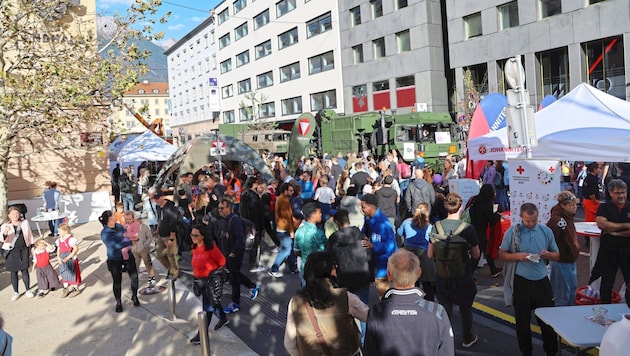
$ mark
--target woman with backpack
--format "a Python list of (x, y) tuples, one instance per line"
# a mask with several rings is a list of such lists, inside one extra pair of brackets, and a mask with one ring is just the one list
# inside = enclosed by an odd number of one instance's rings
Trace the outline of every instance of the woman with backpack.
[[(487, 245), (493, 246), (494, 244), (490, 243), (489, 228), (500, 222), (501, 215), (494, 211), (495, 190), (491, 184), (484, 184), (481, 188), (479, 194), (471, 199), (472, 203), (468, 209), (470, 214), (471, 222), (475, 229), (479, 240), (480, 250), (484, 254), (490, 270), (491, 277), (495, 278), (502, 274), (503, 268), (496, 267), (494, 261), (495, 253), (487, 253)], [(496, 254), (499, 254), (497, 249)]]

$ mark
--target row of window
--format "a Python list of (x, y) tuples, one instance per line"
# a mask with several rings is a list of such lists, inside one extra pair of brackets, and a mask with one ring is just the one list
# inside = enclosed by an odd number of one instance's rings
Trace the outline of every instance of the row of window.
[[(399, 77), (395, 79), (396, 89), (413, 86), (415, 86), (415, 77), (412, 75), (407, 76)], [(387, 91), (390, 90), (390, 84), (389, 80), (384, 80), (382, 81), (377, 81), (372, 83), (372, 91), (375, 92)], [(368, 94), (367, 89), (367, 84), (361, 84), (363, 85), (352, 86), (352, 95), (356, 97), (364, 96)]]
[[(518, 5), (518, 1), (515, 0), (505, 4), (500, 5), (496, 7), (499, 26), (499, 30), (503, 30), (519, 26)], [(468, 39), (483, 35), (481, 12), (478, 12), (465, 17), (464, 16), (465, 38)], [(562, 13), (562, 0), (537, 0), (539, 19), (557, 15)], [(588, 0), (587, 6), (604, 1), (606, 0)]]
[[(329, 51), (324, 53), (308, 58), (308, 64), (309, 74), (315, 74), (334, 69), (334, 51)], [(301, 74), (300, 66), (300, 62), (296, 62), (280, 67), (279, 69), (280, 83), (300, 78)], [(273, 85), (273, 79), (272, 70), (258, 75), (257, 76), (258, 89), (263, 88)], [(231, 58), (221, 63), (221, 74), (232, 69)], [(251, 85), (247, 84), (242, 87), (239, 84), (239, 90), (238, 94), (242, 94), (251, 91)], [(232, 85), (224, 86), (223, 97), (225, 98), (233, 95), (233, 91), (227, 88)], [(237, 68), (239, 65), (239, 61), (249, 60), (249, 55), (247, 50), (247, 55), (241, 56), (241, 54), (237, 55)], [(240, 82), (245, 82), (250, 83), (249, 78)], [(225, 94), (230, 93), (229, 96)]]
[[(370, 0), (369, 4), (370, 8), (370, 13), (372, 20), (383, 16), (383, 7), (382, 0)], [(351, 26), (357, 26), (362, 23), (361, 10), (360, 5), (349, 10), (350, 18), (350, 22)], [(408, 0), (394, 0), (395, 10), (399, 10), (408, 6)]]
[[(397, 53), (403, 53), (411, 50), (411, 41), (410, 34), (409, 30), (405, 30), (395, 34), (396, 42)], [(380, 37), (372, 41), (373, 58), (377, 59), (386, 57), (385, 37)], [(353, 61), (354, 64), (364, 63), (364, 54), (363, 43), (352, 47)]]
[[(306, 24), (306, 30), (307, 38), (309, 38), (328, 31), (332, 29), (332, 24), (331, 13), (329, 12), (310, 20)], [(278, 48), (282, 49), (298, 43), (298, 29), (297, 26), (278, 35)], [(248, 34), (248, 23), (246, 22), (234, 28), (234, 36), (235, 42)], [(219, 50), (231, 44), (231, 33), (229, 32), (219, 38)], [(257, 29), (259, 24), (265, 25), (268, 21), (268, 16), (265, 23), (264, 17), (260, 22), (255, 19), (254, 22), (254, 29)]]
[[(310, 94), (311, 111), (315, 112), (320, 110), (337, 108), (336, 89)], [(300, 96), (280, 100), (281, 113), (283, 116), (299, 114), (303, 112), (302, 105), (302, 97)], [(276, 113), (275, 106), (275, 102), (268, 102), (259, 105), (257, 114), (259, 118), (268, 118), (275, 117)], [(253, 109), (250, 105), (249, 107), (243, 107), (238, 110), (239, 116), (239, 122), (252, 121), (254, 113)], [(235, 110), (223, 111), (223, 123), (235, 123)]]
[[(296, 0), (281, 0), (276, 3), (276, 18), (281, 17), (292, 11), (296, 8)], [(235, 0), (232, 7), (233, 10), (232, 15), (236, 14), (242, 10), (247, 6), (247, 0)], [(228, 20), (230, 15), (229, 12), (229, 6), (219, 13), (217, 18), (219, 26), (220, 25)], [(269, 21), (268, 9), (267, 12), (267, 22)]]

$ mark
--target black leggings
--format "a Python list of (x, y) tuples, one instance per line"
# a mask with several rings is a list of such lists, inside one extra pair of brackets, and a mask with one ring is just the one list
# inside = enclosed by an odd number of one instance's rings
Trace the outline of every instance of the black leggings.
[(18, 293), (18, 272), (21, 272), (22, 276), (22, 279), (25, 285), (27, 292), (30, 288), (30, 278), (29, 274), (28, 269), (24, 269), (26, 270), (16, 271), (12, 271), (10, 272), (12, 287), (13, 285), (14, 292)]
[(107, 265), (113, 279), (113, 292), (117, 303), (121, 303), (121, 294), (122, 272), (122, 268), (123, 262), (127, 264), (127, 271), (129, 275), (131, 282), (131, 287), (133, 296), (137, 296), (138, 286), (138, 274), (134, 257), (130, 254), (129, 260), (125, 261), (119, 260), (107, 260)]

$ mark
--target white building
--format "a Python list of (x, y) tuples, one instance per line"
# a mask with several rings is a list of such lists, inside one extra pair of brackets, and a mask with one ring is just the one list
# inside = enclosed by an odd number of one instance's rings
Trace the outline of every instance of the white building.
[[(344, 112), (339, 34), (339, 19), (336, 1), (314, 1), (292, 0), (268, 1), (237, 0), (221, 2), (215, 9), (220, 83), (222, 123), (247, 122), (256, 117), (266, 121), (293, 122), (301, 112), (316, 112), (323, 109), (333, 109), (338, 112)], [(256, 99), (251, 101), (251, 94)]]
[(630, 99), (630, 88), (627, 84), (630, 74), (630, 3), (626, 0), (500, 0), (476, 1), (446, 0), (451, 69), (455, 69), (455, 81), (458, 88), (462, 88), (464, 71), (470, 69), (474, 83), (485, 92), (505, 92), (508, 87), (505, 81), (504, 64), (512, 56), (523, 55), (527, 87), (532, 105), (538, 105), (544, 96), (551, 94), (558, 98), (564, 95), (579, 84), (585, 82), (624, 100)]
[(166, 51), (168, 66), (169, 89), (171, 101), (171, 125), (173, 129), (174, 143), (181, 144), (197, 136), (208, 133), (213, 129), (217, 128), (220, 109), (218, 82), (216, 43), (214, 18), (211, 16), (200, 24)]

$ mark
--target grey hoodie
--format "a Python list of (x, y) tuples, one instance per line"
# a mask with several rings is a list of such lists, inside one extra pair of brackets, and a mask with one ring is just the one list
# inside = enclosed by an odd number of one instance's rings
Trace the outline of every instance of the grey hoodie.
[(423, 179), (417, 178), (412, 181), (409, 185), (405, 193), (405, 199), (406, 205), (408, 210), (412, 213), (414, 212), (419, 203), (424, 202), (428, 204), (431, 208), (434, 203), (436, 198), (435, 191), (432, 185), (428, 183)]

